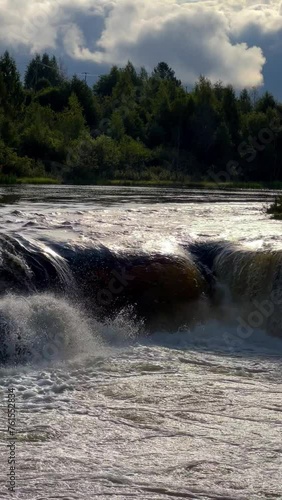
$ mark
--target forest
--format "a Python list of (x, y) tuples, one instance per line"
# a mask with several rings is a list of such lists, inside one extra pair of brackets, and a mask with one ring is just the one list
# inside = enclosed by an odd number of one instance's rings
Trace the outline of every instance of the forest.
[(0, 183), (26, 182), (37, 179), (72, 184), (135, 183), (170, 183), (278, 183), (282, 181), (282, 105), (268, 92), (259, 92), (255, 89), (244, 89), (238, 92), (230, 85), (224, 85), (220, 82), (212, 83), (201, 75), (193, 88), (186, 88), (165, 62), (160, 62), (150, 74), (144, 68), (136, 69), (130, 61), (124, 68), (113, 66), (108, 73), (100, 76), (91, 88), (83, 78), (76, 75), (69, 77), (54, 56), (37, 54), (30, 61), (22, 78), (13, 57), (6, 51), (0, 58)]

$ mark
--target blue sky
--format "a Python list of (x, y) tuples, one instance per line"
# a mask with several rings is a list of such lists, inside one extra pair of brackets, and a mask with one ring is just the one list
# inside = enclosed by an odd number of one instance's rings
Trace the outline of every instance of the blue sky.
[[(144, 66), (150, 71), (159, 61), (165, 60), (174, 69), (185, 85), (192, 85), (201, 73), (214, 81), (221, 80), (225, 83), (232, 83), (236, 88), (251, 87), (266, 88), (282, 99), (282, 66), (280, 62), (282, 53), (282, 21), (280, 1), (268, 0), (258, 2), (254, 0), (223, 1), (219, 0), (186, 1), (181, 0), (58, 0), (0, 0), (0, 50), (9, 49), (16, 57), (22, 71), (30, 57), (36, 52), (54, 53), (61, 58), (69, 73), (87, 71), (94, 75), (104, 73), (111, 64), (123, 65), (130, 59), (137, 67)], [(91, 76), (88, 83), (94, 82), (97, 77)]]

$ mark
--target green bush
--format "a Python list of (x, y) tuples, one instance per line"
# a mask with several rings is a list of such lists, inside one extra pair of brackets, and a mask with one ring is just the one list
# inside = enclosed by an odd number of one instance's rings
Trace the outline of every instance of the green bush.
[(118, 167), (120, 158), (120, 150), (116, 141), (104, 135), (103, 135), (94, 140), (88, 136), (84, 140), (73, 142), (68, 154), (68, 163), (69, 169), (66, 176), (66, 179), (69, 183), (73, 178), (79, 183), (96, 183), (98, 178), (102, 177), (107, 178), (111, 178), (112, 174), (116, 167)]
[(139, 170), (146, 165), (146, 163), (150, 161), (152, 157), (152, 153), (149, 149), (144, 146), (144, 144), (139, 141), (135, 140), (128, 136), (124, 136), (120, 143), (119, 142), (120, 148), (120, 162), (122, 166), (126, 167), (130, 167)]
[(43, 164), (25, 156), (23, 157), (19, 156), (14, 150), (4, 145), (3, 142), (0, 142), (0, 173), (5, 176), (25, 177), (36, 176), (40, 176), (45, 174), (45, 170)]

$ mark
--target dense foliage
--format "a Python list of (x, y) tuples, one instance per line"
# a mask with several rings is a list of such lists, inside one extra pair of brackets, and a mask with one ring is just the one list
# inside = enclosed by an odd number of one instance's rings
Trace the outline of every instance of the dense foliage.
[(76, 75), (68, 79), (56, 59), (47, 54), (37, 55), (30, 61), (22, 82), (14, 60), (7, 52), (0, 57), (0, 179), (51, 176), (65, 182), (82, 183), (94, 183), (112, 179), (151, 181), (165, 181), (202, 180), (218, 182), (241, 181), (282, 181), (281, 161), (282, 157), (282, 106), (267, 92), (259, 97), (255, 91), (245, 89), (238, 95), (231, 86), (225, 86), (220, 82), (213, 84), (204, 77), (200, 77), (192, 90), (188, 91), (176, 77), (174, 71), (163, 61), (149, 75), (143, 67), (138, 72), (130, 62), (123, 68), (113, 67), (107, 75), (102, 75), (92, 89)]

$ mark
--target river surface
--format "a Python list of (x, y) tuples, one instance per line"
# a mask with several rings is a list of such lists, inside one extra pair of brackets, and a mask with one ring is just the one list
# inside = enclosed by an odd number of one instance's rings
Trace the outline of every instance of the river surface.
[[(18, 293), (0, 286), (0, 335), (20, 333), (31, 337), (41, 355), (25, 363), (0, 363), (0, 498), (9, 498), (8, 483), (9, 464), (7, 400), (8, 389), (14, 389), (16, 400), (16, 488), (12, 498), (28, 500), (63, 499), (112, 499), (171, 500), (178, 498), (236, 500), (282, 499), (282, 341), (279, 334), (271, 337), (263, 328), (253, 326), (248, 335), (239, 335), (238, 310), (222, 277), (222, 316), (204, 316), (191, 325), (149, 333), (130, 308), (126, 308), (113, 318), (100, 321), (76, 298), (70, 300), (72, 281), (68, 275), (69, 295), (58, 295), (49, 290)], [(49, 186), (0, 187), (0, 243), (14, 241), (33, 249), (36, 245), (52, 256), (56, 248), (106, 248), (116, 252), (174, 255), (191, 242), (229, 242), (257, 255), (282, 252), (282, 222), (271, 220), (264, 210), (276, 194), (268, 191), (207, 191), (175, 189)], [(7, 273), (7, 254), (0, 258), (0, 267)], [(60, 343), (50, 344), (50, 333), (60, 336)], [(18, 264), (17, 255), (12, 254), (14, 275)], [(243, 279), (247, 267), (235, 270)], [(230, 269), (224, 271), (227, 282)]]

